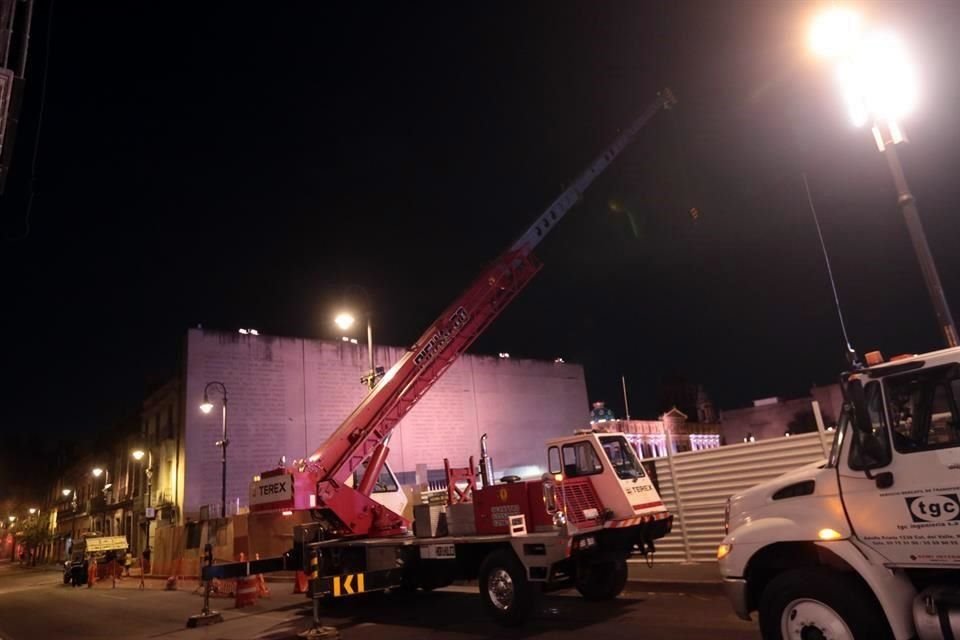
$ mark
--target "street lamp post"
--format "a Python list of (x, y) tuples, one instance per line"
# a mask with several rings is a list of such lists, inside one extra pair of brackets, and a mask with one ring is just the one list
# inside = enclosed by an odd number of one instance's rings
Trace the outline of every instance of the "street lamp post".
[[(374, 357), (374, 353), (372, 332), (371, 313), (365, 313), (366, 319), (366, 327), (368, 354), (368, 373), (362, 379), (371, 390), (376, 386), (377, 378)], [(355, 319), (353, 315), (347, 312), (342, 312), (336, 316), (335, 321), (338, 327), (343, 330), (347, 330), (355, 323)]]
[[(149, 549), (150, 541), (150, 531), (152, 516), (151, 510), (152, 498), (152, 451), (148, 448), (145, 454), (144, 450), (138, 449), (132, 452), (132, 457), (139, 462), (146, 456), (147, 462), (145, 469), (146, 483), (146, 501), (144, 513), (146, 525), (146, 531), (144, 547), (144, 551), (141, 557), (146, 560), (146, 553)], [(145, 562), (141, 562), (141, 587), (143, 584), (143, 576), (146, 570)]]
[(886, 157), (898, 195), (898, 204), (904, 216), (906, 224), (934, 310), (937, 321), (948, 347), (958, 347), (958, 336), (956, 327), (920, 220), (914, 198), (910, 191), (894, 144), (887, 144), (883, 152)]
[(948, 347), (958, 346), (958, 334), (920, 220), (914, 198), (909, 189), (895, 146), (907, 140), (899, 121), (912, 109), (916, 94), (913, 73), (904, 50), (897, 38), (888, 32), (878, 31), (865, 32), (861, 29), (859, 16), (849, 11), (834, 9), (818, 16), (811, 31), (811, 46), (820, 57), (832, 59), (851, 118), (857, 127), (872, 123), (872, 132), (878, 149), (886, 157), (897, 193), (897, 202), (904, 216), (906, 224), (934, 310), (938, 325)]
[[(101, 491), (104, 498), (104, 503), (103, 510), (106, 510), (107, 491), (110, 486), (109, 479), (109, 469), (99, 467), (95, 467), (90, 471), (95, 478), (99, 478), (102, 474), (104, 477), (104, 484)], [(93, 511), (92, 507), (90, 511)]]
[(221, 419), (222, 433), (221, 439), (215, 445), (221, 448), (221, 465), (222, 469), (221, 488), (221, 517), (226, 518), (226, 459), (227, 447), (229, 443), (227, 436), (227, 408), (228, 398), (227, 389), (223, 383), (218, 381), (211, 381), (205, 386), (203, 394), (203, 401), (199, 408), (207, 415), (212, 411), (214, 404), (210, 402), (208, 392), (212, 389), (219, 390), (222, 396), (222, 421)]

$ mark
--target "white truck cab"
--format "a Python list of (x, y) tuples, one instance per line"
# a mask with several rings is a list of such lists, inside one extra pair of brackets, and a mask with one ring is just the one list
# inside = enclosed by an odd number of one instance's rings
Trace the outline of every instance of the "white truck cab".
[(667, 510), (649, 476), (645, 472), (633, 449), (621, 433), (584, 430), (575, 435), (548, 441), (548, 465), (550, 473), (567, 482), (575, 478), (589, 477), (591, 485), (607, 513), (604, 519), (621, 521), (656, 516), (666, 516)]
[(893, 638), (948, 639), (960, 636), (960, 347), (919, 355), (900, 358), (843, 375), (845, 404), (828, 460), (803, 467), (729, 498), (725, 523), (727, 534), (717, 552), (727, 595), (739, 616), (747, 619), (756, 610), (764, 639), (815, 640)]

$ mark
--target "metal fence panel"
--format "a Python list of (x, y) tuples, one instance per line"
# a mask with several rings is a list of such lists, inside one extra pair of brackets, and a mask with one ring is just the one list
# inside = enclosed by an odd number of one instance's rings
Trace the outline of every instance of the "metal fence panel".
[(820, 432), (810, 433), (712, 449), (674, 454), (669, 458), (654, 459), (662, 499), (674, 517), (673, 532), (658, 542), (656, 557), (659, 561), (676, 562), (714, 562), (716, 550), (724, 535), (722, 524), (726, 499), (731, 495), (773, 478), (798, 467), (825, 459), (826, 454)]

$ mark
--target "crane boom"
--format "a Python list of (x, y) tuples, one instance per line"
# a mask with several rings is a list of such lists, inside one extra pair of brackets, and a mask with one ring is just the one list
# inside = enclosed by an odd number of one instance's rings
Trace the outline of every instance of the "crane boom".
[(501, 256), (494, 260), (421, 336), (329, 438), (301, 465), (301, 470), (309, 470), (318, 482), (316, 504), (333, 530), (346, 534), (397, 532), (405, 526), (405, 521), (373, 502), (367, 494), (372, 482), (360, 482), (363, 493), (342, 484), (364, 460), (371, 458), (363, 476), (378, 475), (387, 451), (385, 442), (394, 428), (429, 389), (531, 280), (541, 267), (532, 250), (577, 202), (588, 187), (630, 143), (642, 127), (662, 108), (668, 109), (677, 102), (669, 90), (664, 90), (586, 169)]

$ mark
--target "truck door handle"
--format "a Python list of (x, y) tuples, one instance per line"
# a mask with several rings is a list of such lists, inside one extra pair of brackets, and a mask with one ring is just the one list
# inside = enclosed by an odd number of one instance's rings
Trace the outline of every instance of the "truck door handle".
[(865, 472), (867, 478), (874, 480), (877, 488), (880, 489), (886, 489), (892, 487), (894, 483), (894, 477), (891, 471), (886, 471), (873, 475), (868, 468)]

